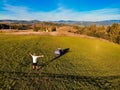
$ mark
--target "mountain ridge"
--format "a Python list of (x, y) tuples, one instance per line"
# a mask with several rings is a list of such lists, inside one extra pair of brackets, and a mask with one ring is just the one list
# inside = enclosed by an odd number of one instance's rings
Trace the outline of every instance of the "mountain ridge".
[(18, 23), (27, 24), (31, 24), (39, 22), (52, 22), (62, 24), (71, 24), (75, 25), (73, 24), (80, 25), (90, 25), (94, 24), (99, 25), (112, 25), (114, 23), (120, 23), (120, 20), (110, 20), (96, 21), (79, 21), (69, 20), (65, 20), (51, 21), (47, 21), (33, 20), (29, 20), (31, 21), (25, 20), (13, 20), (8, 19), (4, 20), (0, 20), (0, 23), (6, 22), (7, 24), (7, 22), (10, 23)]

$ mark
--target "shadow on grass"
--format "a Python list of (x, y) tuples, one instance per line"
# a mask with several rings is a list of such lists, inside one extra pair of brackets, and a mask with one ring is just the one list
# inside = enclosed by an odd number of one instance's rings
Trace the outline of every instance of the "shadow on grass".
[[(47, 82), (51, 81), (55, 81), (55, 82), (57, 81), (61, 83), (65, 83), (63, 84), (68, 83), (66, 84), (74, 83), (74, 81), (81, 83), (84, 83), (85, 88), (87, 85), (89, 88), (89, 85), (92, 85), (100, 90), (102, 90), (100, 89), (104, 90), (119, 89), (120, 88), (119, 84), (120, 80), (120, 75), (116, 76), (85, 76), (75, 75), (63, 74), (47, 73), (42, 72), (41, 74), (30, 73), (20, 72), (14, 72), (0, 71), (0, 74), (2, 78), (0, 79), (7, 79), (20, 80), (24, 80), (24, 81), (28, 80), (37, 79), (41, 81), (41, 82), (45, 80), (49, 81)], [(118, 80), (118, 83), (115, 81)]]
[(57, 56), (54, 58), (40, 65), (41, 69), (42, 68), (46, 66), (52, 62), (56, 60), (62, 56), (69, 52), (69, 48), (65, 48), (67, 49), (63, 49), (63, 53), (61, 55)]
[[(73, 75), (60, 74), (48, 73), (43, 73), (41, 74), (45, 75), (50, 78), (54, 80), (59, 80), (63, 82), (67, 80), (71, 83), (73, 83), (73, 81), (78, 81), (76, 82), (84, 83), (87, 87), (89, 84), (94, 86), (101, 90), (101, 89), (104, 90), (117, 89), (115, 88), (119, 89), (120, 87), (120, 82), (119, 84), (120, 80), (120, 75), (116, 76), (87, 76)], [(118, 82), (114, 82), (114, 80), (118, 80)]]

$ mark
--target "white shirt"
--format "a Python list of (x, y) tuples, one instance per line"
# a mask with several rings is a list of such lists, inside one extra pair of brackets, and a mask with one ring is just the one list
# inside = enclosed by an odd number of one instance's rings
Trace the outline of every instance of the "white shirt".
[(58, 49), (57, 51), (56, 49), (55, 54), (60, 55), (60, 53)]
[(37, 63), (37, 58), (40, 56), (36, 56), (32, 55), (33, 61), (33, 63)]

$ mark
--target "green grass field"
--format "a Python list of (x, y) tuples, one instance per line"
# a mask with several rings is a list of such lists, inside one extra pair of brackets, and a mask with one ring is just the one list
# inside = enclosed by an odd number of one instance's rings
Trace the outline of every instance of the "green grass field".
[[(16, 36), (18, 35), (1, 35), (0, 38), (0, 90), (32, 90), (119, 90), (120, 88), (120, 46), (116, 44), (95, 39), (86, 38), (74, 37), (61, 36), (57, 37), (53, 36), (42, 36), (28, 35), (26, 36), (22, 35)], [(45, 58), (40, 58), (38, 59), (38, 63), (41, 68), (39, 71), (36, 71), (32, 70), (32, 59), (29, 53), (34, 53), (34, 52), (38, 54), (44, 54)], [(69, 52), (66, 53), (60, 57), (55, 58), (54, 51), (59, 47), (65, 49), (69, 48)]]

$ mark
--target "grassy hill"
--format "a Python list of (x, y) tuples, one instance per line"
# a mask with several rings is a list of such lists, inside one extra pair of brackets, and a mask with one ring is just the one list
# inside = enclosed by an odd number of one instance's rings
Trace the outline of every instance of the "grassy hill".
[[(12, 89), (29, 90), (99, 90), (118, 90), (120, 87), (120, 46), (116, 44), (95, 39), (86, 38), (61, 36), (57, 37), (58, 36), (44, 36), (26, 35), (28, 36), (22, 35), (17, 36), (15, 35), (1, 35), (0, 38), (0, 88), (4, 90)], [(34, 53), (34, 52), (38, 54), (43, 54), (46, 56), (43, 58), (39, 58), (38, 60), (39, 66), (42, 68), (38, 71), (36, 71), (32, 70), (32, 59), (29, 53)], [(59, 57), (55, 57), (54, 52), (58, 47), (65, 49), (63, 50), (68, 49), (70, 50), (63, 55)]]

